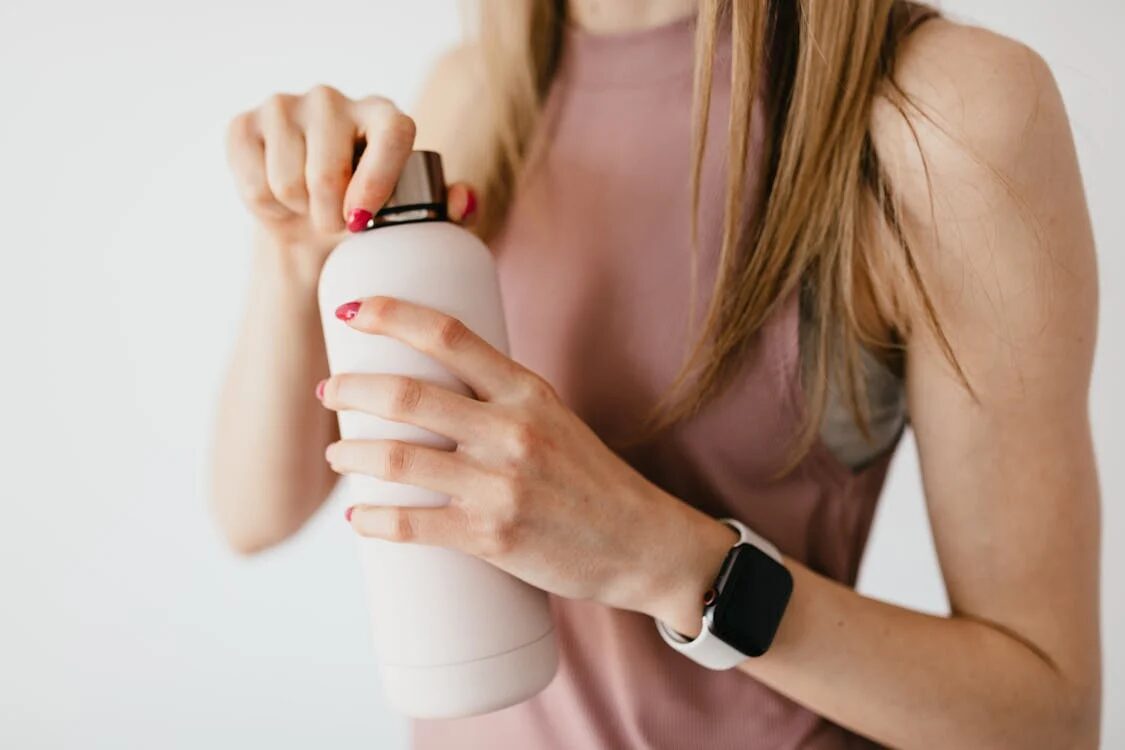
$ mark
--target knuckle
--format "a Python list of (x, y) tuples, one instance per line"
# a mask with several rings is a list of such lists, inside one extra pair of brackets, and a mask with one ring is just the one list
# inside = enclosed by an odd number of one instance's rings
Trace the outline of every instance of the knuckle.
[(423, 388), (421, 383), (416, 379), (404, 376), (395, 376), (390, 389), (390, 411), (396, 415), (408, 415), (416, 411), (420, 404), (423, 396)]
[(518, 536), (518, 525), (516, 516), (512, 512), (501, 510), (491, 514), (486, 518), (482, 520), (479, 534), (481, 551), (485, 557), (500, 557), (511, 552), (515, 547)]
[(259, 186), (251, 190), (246, 199), (251, 208), (260, 211), (272, 210), (276, 202), (273, 193), (265, 186)]
[(274, 191), (277, 197), (285, 201), (300, 201), (306, 197), (306, 185), (302, 179), (291, 177), (285, 177), (278, 181), (278, 184)]
[(275, 93), (268, 97), (263, 103), (260, 108), (261, 114), (272, 122), (282, 121), (288, 119), (292, 110), (294, 99), (293, 95), (282, 93)]
[(403, 139), (412, 143), (416, 135), (417, 127), (415, 120), (410, 116), (401, 112), (397, 112), (390, 120), (388, 124), (391, 133)]
[(362, 312), (365, 314), (368, 323), (377, 326), (391, 319), (399, 302), (394, 297), (378, 296), (371, 298), (364, 303)]
[(229, 121), (227, 128), (227, 137), (228, 143), (235, 144), (243, 143), (251, 138), (254, 132), (256, 115), (254, 111), (245, 111), (238, 114)]
[(414, 451), (411, 445), (403, 442), (396, 441), (390, 443), (385, 450), (383, 477), (388, 480), (395, 481), (406, 476), (409, 472), (414, 459)]
[(525, 503), (527, 495), (527, 490), (525, 481), (519, 473), (513, 473), (500, 477), (496, 493), (498, 500), (496, 504), (498, 509), (496, 515), (498, 519), (503, 519), (509, 522), (514, 522)]
[(323, 83), (312, 86), (305, 95), (306, 100), (315, 106), (334, 107), (342, 98), (341, 92), (329, 85)]
[(324, 401), (331, 403), (342, 403), (346, 401), (349, 390), (355, 378), (354, 374), (348, 373), (344, 373), (331, 376), (326, 380), (324, 392)]
[(339, 194), (344, 191), (350, 178), (350, 165), (341, 164), (334, 167), (319, 168), (308, 177), (308, 184), (311, 191), (321, 194)]
[(413, 144), (416, 134), (416, 123), (411, 117), (399, 111), (395, 111), (387, 117), (382, 126), (383, 135), (389, 147), (399, 149), (409, 149)]
[(500, 557), (510, 553), (515, 545), (515, 535), (513, 529), (507, 524), (500, 520), (496, 520), (490, 524), (486, 537), (485, 554), (491, 557)]
[(520, 389), (525, 399), (531, 402), (553, 401), (557, 396), (555, 389), (548, 381), (538, 374), (529, 371), (524, 376), (521, 384)]
[(356, 104), (375, 110), (381, 110), (386, 109), (392, 111), (396, 109), (391, 100), (384, 96), (377, 94), (369, 94), (357, 100)]
[(324, 84), (320, 84), (311, 88), (301, 97), (299, 106), (308, 128), (324, 128), (329, 127), (340, 118), (346, 118), (345, 110), (346, 98), (342, 93), (330, 86)]
[(391, 540), (399, 542), (408, 542), (414, 539), (416, 535), (416, 530), (410, 514), (404, 509), (396, 508), (389, 511), (389, 515), (387, 527), (387, 537)]
[(544, 440), (543, 433), (535, 423), (524, 419), (517, 419), (511, 423), (508, 429), (508, 449), (510, 457), (517, 463), (524, 463), (535, 459), (539, 454), (542, 448)]
[(455, 350), (460, 348), (472, 333), (464, 322), (455, 317), (445, 316), (437, 324), (434, 336), (436, 346), (441, 349), (448, 350)]

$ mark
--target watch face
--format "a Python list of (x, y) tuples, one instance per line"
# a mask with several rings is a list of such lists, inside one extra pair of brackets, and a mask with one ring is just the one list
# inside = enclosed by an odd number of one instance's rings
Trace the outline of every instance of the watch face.
[(769, 648), (778, 627), (792, 591), (792, 576), (785, 567), (767, 554), (752, 545), (742, 544), (732, 550), (713, 612), (711, 630), (722, 640), (748, 656), (760, 656)]

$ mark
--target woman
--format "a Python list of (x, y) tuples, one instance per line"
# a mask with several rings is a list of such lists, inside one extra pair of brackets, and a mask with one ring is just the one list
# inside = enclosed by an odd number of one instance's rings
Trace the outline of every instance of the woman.
[[(417, 747), (608, 748), (659, 747), (1095, 747), (1099, 732), (1098, 490), (1086, 407), (1098, 304), (1091, 233), (1065, 112), (1050, 73), (1037, 55), (1009, 40), (893, 0), (640, 0), (625, 2), (527, 0), (484, 5), (479, 43), (453, 52), (437, 66), (412, 119), (377, 96), (351, 101), (329, 87), (275, 97), (232, 122), (229, 150), (234, 172), (258, 226), (252, 298), (222, 403), (217, 444), (214, 511), (234, 548), (251, 553), (289, 537), (318, 509), (340, 472), (361, 472), (454, 494), (448, 509), (353, 508), (347, 519), (359, 535), (461, 548), (552, 593), (563, 663), (553, 685), (531, 701), (487, 716), (415, 724)], [(450, 213), (486, 237), (498, 258), (514, 358), (504, 357), (451, 318), (403, 301), (377, 297), (341, 307), (341, 324), (399, 339), (436, 357), (471, 386), (476, 400), (403, 378), (351, 375), (328, 377), (314, 299), (318, 266), (348, 227), (360, 228), (385, 199), (410, 148), (440, 150), (454, 179)], [(917, 440), (930, 516), (952, 614), (933, 617), (865, 598), (851, 588), (887, 466), (908, 414)], [(727, 596), (750, 617), (777, 608), (763, 652), (721, 672), (704, 669), (682, 644), (703, 635), (704, 598)], [(793, 593), (765, 602), (711, 587), (738, 535), (721, 518), (735, 518), (780, 550)], [(386, 442), (337, 441), (334, 410), (355, 409), (422, 426), (455, 439), (455, 452)], [(361, 137), (368, 145), (353, 175), (352, 148)]]

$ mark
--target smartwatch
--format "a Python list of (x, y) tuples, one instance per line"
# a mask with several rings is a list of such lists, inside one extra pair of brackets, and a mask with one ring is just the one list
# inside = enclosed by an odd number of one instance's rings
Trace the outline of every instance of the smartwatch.
[(720, 519), (739, 534), (739, 539), (728, 553), (714, 582), (704, 596), (701, 634), (690, 640), (673, 630), (660, 620), (656, 620), (657, 630), (668, 645), (706, 668), (717, 670), (731, 669), (748, 658), (760, 656), (767, 651), (778, 628), (792, 592), (792, 576), (783, 564), (777, 548), (735, 519)]

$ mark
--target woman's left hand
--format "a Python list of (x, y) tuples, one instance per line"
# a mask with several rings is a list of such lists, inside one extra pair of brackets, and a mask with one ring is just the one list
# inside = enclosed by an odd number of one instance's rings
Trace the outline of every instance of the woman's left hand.
[(445, 546), (480, 557), (537, 587), (565, 597), (593, 599), (613, 607), (644, 612), (687, 630), (698, 626), (701, 599), (734, 539), (733, 531), (649, 482), (601, 441), (540, 376), (501, 353), (457, 319), (423, 306), (388, 297), (374, 297), (342, 306), (336, 313), (347, 325), (367, 333), (391, 336), (436, 360), (470, 387), (477, 399), (406, 376), (379, 374), (338, 374), (318, 388), (325, 406), (334, 410), (353, 410), (412, 425), (446, 436), (458, 445), (451, 451), (395, 440), (342, 440), (329, 446), (325, 455), (334, 470), (419, 486), (450, 495), (451, 503), (439, 508), (356, 505), (349, 519), (357, 533), (396, 542)]

